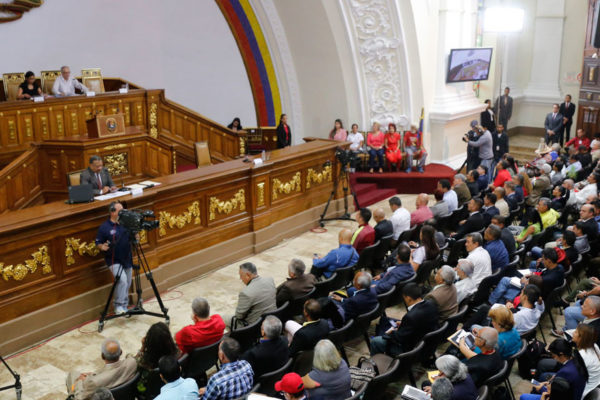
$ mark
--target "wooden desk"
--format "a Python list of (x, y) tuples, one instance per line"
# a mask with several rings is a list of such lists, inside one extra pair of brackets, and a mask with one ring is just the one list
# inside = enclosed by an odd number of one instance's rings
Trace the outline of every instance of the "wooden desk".
[[(311, 224), (328, 198), (337, 177), (337, 163), (334, 153), (339, 143), (317, 140), (297, 146), (275, 151), (265, 165), (256, 168), (240, 159), (155, 179), (162, 185), (147, 190), (139, 197), (124, 196), (128, 208), (139, 208), (153, 211), (160, 222), (160, 227), (142, 236), (148, 261), (152, 268), (157, 268), (157, 283), (161, 291), (219, 266), (211, 261), (217, 257), (204, 257), (193, 264), (175, 263), (166, 264), (173, 260), (202, 250), (221, 249), (224, 260), (251, 254), (293, 233), (294, 223), (304, 230), (307, 223)], [(107, 288), (113, 278), (93, 244), (98, 227), (107, 217), (108, 201), (86, 204), (68, 205), (61, 201), (7, 213), (0, 220), (0, 308), (0, 350), (7, 352), (17, 349), (81, 322), (98, 316), (97, 311), (107, 297)], [(286, 220), (284, 233), (280, 222)], [(29, 314), (45, 307), (45, 311)]]

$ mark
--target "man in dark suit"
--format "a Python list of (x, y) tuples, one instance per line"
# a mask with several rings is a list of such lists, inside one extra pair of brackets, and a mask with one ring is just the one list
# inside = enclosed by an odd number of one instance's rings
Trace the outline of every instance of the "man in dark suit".
[[(564, 102), (560, 104), (559, 112), (563, 117), (563, 127), (561, 133), (561, 148), (563, 145), (563, 138), (566, 142), (570, 140), (570, 131), (573, 121), (573, 117), (575, 113), (576, 105), (571, 102), (571, 95), (567, 94), (565, 97)], [(564, 133), (566, 133), (566, 138), (564, 138)]]
[(497, 200), (497, 196), (493, 193), (486, 193), (484, 197), (484, 204), (481, 211), (483, 215), (484, 221), (484, 226), (489, 225), (493, 216), (500, 214), (498, 209), (495, 205)]
[(290, 333), (294, 332), (289, 349), (290, 356), (294, 357), (298, 352), (303, 351), (313, 350), (318, 341), (326, 338), (329, 332), (329, 326), (327, 320), (321, 318), (321, 307), (318, 301), (314, 299), (310, 299), (305, 302), (303, 312), (305, 323), (301, 327), (294, 321), (288, 321), (286, 324), (286, 331)]
[(410, 263), (411, 254), (411, 250), (409, 246), (405, 244), (399, 244), (396, 257), (397, 263), (394, 267), (389, 268), (386, 272), (380, 274), (374, 277), (374, 282), (371, 287), (371, 290), (378, 294), (385, 293), (395, 286), (401, 281), (411, 278), (415, 273), (414, 269)]
[(510, 88), (506, 87), (504, 91), (504, 95), (497, 99), (496, 100), (494, 110), (498, 118), (498, 123), (503, 125), (505, 129), (509, 129), (507, 128), (508, 122), (512, 115), (513, 101), (513, 97), (509, 96)]
[(310, 292), (314, 288), (317, 281), (316, 277), (311, 274), (305, 274), (306, 267), (303, 261), (293, 258), (288, 266), (288, 274), (289, 278), (283, 283), (277, 287), (276, 294), (276, 304), (278, 308), (286, 302), (302, 296)]
[(333, 294), (332, 298), (338, 306), (338, 309), (346, 322), (350, 319), (355, 319), (360, 315), (372, 311), (378, 304), (377, 296), (370, 289), (372, 278), (368, 272), (360, 271), (355, 274), (353, 282), (355, 290), (353, 294), (344, 299), (339, 294)]
[(501, 124), (497, 124), (497, 130), (495, 134), (493, 134), (493, 147), (494, 157), (496, 164), (501, 158), (502, 160), (503, 155), (509, 152), (509, 138), (505, 131), (505, 127)]
[(457, 240), (461, 239), (467, 234), (473, 232), (479, 231), (484, 228), (484, 218), (480, 211), (483, 204), (483, 201), (479, 198), (472, 198), (468, 204), (469, 217), (465, 220), (459, 222), (459, 226), (457, 231), (450, 235)]
[(259, 343), (245, 352), (241, 357), (241, 359), (248, 361), (253, 368), (255, 379), (266, 373), (276, 370), (284, 366), (289, 359), (288, 350), (288, 342), (286, 336), (281, 336), (282, 330), (282, 323), (276, 316), (267, 316), (261, 326), (261, 339)]
[(99, 156), (95, 155), (90, 157), (88, 168), (80, 174), (80, 184), (91, 184), (92, 186), (94, 195), (101, 195), (109, 192), (113, 192), (117, 190), (107, 169), (103, 167), (103, 159)]
[(583, 225), (583, 233), (586, 234), (589, 241), (594, 241), (598, 236), (598, 224), (595, 219), (595, 210), (593, 205), (589, 204), (582, 205), (579, 213), (580, 217), (579, 221), (581, 221)]
[(393, 225), (390, 220), (385, 219), (385, 211), (381, 208), (376, 208), (373, 213), (373, 217), (376, 223), (374, 228), (375, 232), (375, 242), (379, 241), (383, 237), (393, 235)]
[(496, 124), (494, 112), (491, 106), (491, 102), (490, 98), (485, 100), (486, 108), (484, 111), (480, 113), (480, 125), (487, 129), (491, 133), (496, 132)]
[(563, 126), (563, 116), (559, 112), (559, 105), (554, 103), (553, 107), (553, 111), (546, 116), (544, 125), (546, 133), (545, 134), (545, 140), (546, 144), (555, 143), (562, 143), (561, 135)]
[(371, 355), (385, 353), (394, 357), (403, 352), (411, 350), (426, 334), (433, 331), (438, 328), (438, 312), (437, 307), (434, 302), (428, 301), (424, 301), (422, 297), (422, 290), (416, 283), (409, 283), (403, 288), (402, 295), (408, 309), (401, 321), (396, 322), (396, 326), (390, 327), (383, 336), (376, 336), (371, 341)]

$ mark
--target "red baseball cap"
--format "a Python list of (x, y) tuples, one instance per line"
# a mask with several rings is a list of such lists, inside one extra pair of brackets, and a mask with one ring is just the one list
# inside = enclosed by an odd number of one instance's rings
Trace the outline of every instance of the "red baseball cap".
[(276, 382), (274, 386), (276, 391), (281, 392), (285, 392), (291, 394), (296, 394), (301, 392), (305, 389), (301, 378), (299, 374), (295, 373), (289, 373), (284, 375), (280, 381)]

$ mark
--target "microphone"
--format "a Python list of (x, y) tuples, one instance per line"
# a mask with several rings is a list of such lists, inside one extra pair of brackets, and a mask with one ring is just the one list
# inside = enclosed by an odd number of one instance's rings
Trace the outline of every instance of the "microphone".
[(120, 176), (121, 181), (122, 185), (121, 188), (117, 191), (125, 192), (123, 191), (127, 191), (130, 189), (124, 186), (124, 181), (122, 176)]

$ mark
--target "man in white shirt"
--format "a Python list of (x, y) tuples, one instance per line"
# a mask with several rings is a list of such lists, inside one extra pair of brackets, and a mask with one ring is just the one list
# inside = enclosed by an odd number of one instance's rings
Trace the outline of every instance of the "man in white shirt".
[(355, 152), (359, 152), (362, 148), (362, 145), (364, 141), (364, 138), (361, 132), (358, 131), (358, 126), (355, 122), (351, 127), (351, 131), (347, 136), (346, 141), (347, 141), (351, 142), (350, 149), (351, 150)]
[(70, 68), (67, 66), (61, 66), (61, 74), (55, 81), (53, 86), (52, 91), (55, 96), (61, 97), (68, 96), (72, 96), (76, 95), (75, 89), (78, 89), (86, 93), (90, 90), (81, 83), (75, 79), (70, 77)]
[[(520, 302), (521, 304), (517, 312), (513, 314), (514, 320), (514, 328), (521, 334), (537, 327), (539, 320), (545, 309), (544, 303), (542, 298), (540, 289), (536, 285), (528, 284), (522, 289), (520, 296)], [(510, 302), (505, 305), (510, 309), (514, 308), (513, 304)]]
[(491, 267), (491, 259), (489, 253), (482, 247), (483, 241), (481, 234), (477, 233), (471, 233), (466, 235), (466, 240), (465, 247), (469, 254), (467, 259), (473, 263), (474, 270), (472, 278), (476, 285), (479, 285), (483, 279), (491, 275), (492, 270)]
[(444, 193), (443, 200), (447, 203), (449, 213), (453, 212), (454, 210), (458, 208), (458, 199), (457, 195), (455, 191), (451, 189), (451, 185), (449, 179), (441, 179), (437, 185), (437, 189), (442, 191)]
[(577, 199), (576, 194), (574, 190), (575, 182), (571, 179), (565, 179), (562, 184), (562, 185), (566, 190), (570, 191), (570, 195), (568, 200), (567, 201), (566, 205), (574, 205), (577, 203)]
[(454, 284), (457, 291), (457, 300), (459, 304), (466, 298), (476, 292), (477, 286), (473, 280), (472, 277), (474, 270), (474, 265), (470, 260), (466, 259), (459, 259), (455, 271), (458, 276), (460, 280)]
[(593, 195), (597, 195), (597, 183), (600, 176), (592, 172), (587, 178), (588, 184), (576, 193), (577, 204), (580, 206), (587, 202), (588, 196)]
[(410, 213), (406, 209), (402, 207), (402, 203), (400, 197), (395, 196), (391, 198), (390, 197), (389, 202), (390, 208), (393, 213), (389, 220), (392, 222), (393, 228), (393, 239), (397, 241), (402, 232), (410, 229), (410, 219), (411, 221)]

